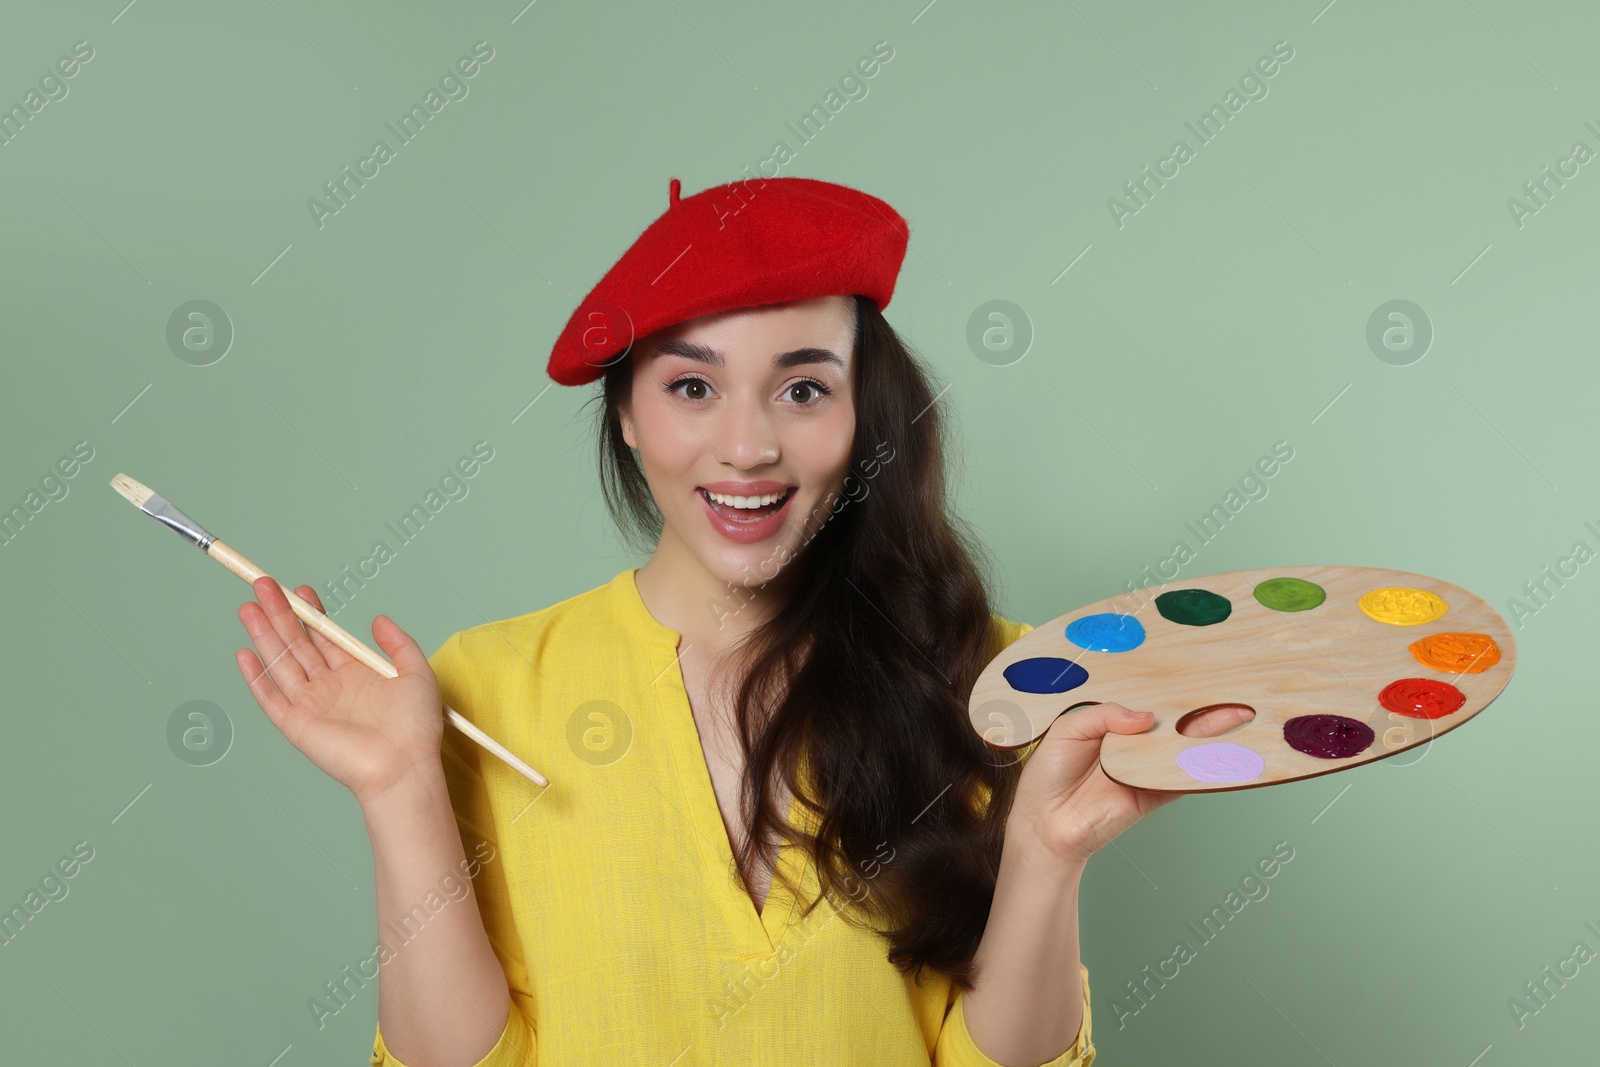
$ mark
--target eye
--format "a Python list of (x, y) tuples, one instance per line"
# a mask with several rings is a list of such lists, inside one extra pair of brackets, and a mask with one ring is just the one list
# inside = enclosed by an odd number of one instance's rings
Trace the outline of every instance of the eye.
[[(831, 390), (821, 383), (812, 379), (801, 379), (791, 384), (787, 391), (792, 395), (795, 390), (802, 390), (809, 394), (814, 392), (824, 396), (831, 395)], [(808, 406), (812, 402), (808, 399), (798, 401), (804, 406)]]
[(697, 387), (709, 391), (709, 384), (702, 378), (692, 375), (687, 375), (666, 384), (663, 389), (669, 393), (677, 392), (680, 386), (685, 386), (683, 393), (684, 398), (696, 401), (706, 399), (706, 395), (690, 395), (688, 387)]

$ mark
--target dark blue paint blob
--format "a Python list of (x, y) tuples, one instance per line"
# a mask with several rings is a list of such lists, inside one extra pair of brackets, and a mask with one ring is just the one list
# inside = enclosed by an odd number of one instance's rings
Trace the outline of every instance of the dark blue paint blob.
[(1065, 632), (1067, 640), (1087, 650), (1113, 653), (1133, 650), (1143, 643), (1146, 635), (1142, 625), (1134, 616), (1116, 613), (1103, 613), (1085, 616), (1069, 623)]
[(1034, 657), (1011, 664), (1003, 670), (1003, 676), (1012, 688), (1021, 692), (1048, 694), (1065, 692), (1083, 685), (1089, 678), (1088, 672), (1076, 663), (1059, 657)]

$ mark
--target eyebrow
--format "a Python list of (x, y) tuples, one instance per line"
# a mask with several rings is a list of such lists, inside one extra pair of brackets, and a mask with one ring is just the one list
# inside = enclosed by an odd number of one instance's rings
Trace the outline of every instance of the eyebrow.
[[(652, 353), (652, 357), (667, 354), (673, 354), (715, 367), (726, 366), (723, 357), (716, 350), (704, 345), (678, 340), (669, 340), (658, 345)], [(814, 347), (803, 347), (776, 355), (773, 360), (774, 368), (783, 369), (804, 365), (831, 363), (844, 370), (844, 362), (839, 356), (830, 350)]]

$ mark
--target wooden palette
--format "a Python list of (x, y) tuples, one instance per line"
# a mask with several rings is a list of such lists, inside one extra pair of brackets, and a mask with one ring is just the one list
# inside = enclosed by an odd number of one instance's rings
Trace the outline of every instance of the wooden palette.
[[(1034, 629), (1002, 651), (981, 673), (968, 703), (973, 728), (996, 748), (1018, 748), (1042, 735), (1063, 710), (1107, 701), (1155, 714), (1155, 723), (1140, 735), (1106, 734), (1100, 764), (1109, 778), (1132, 787), (1160, 792), (1217, 792), (1281, 784), (1359, 766), (1429, 742), (1476, 716), (1502, 692), (1515, 668), (1515, 642), (1508, 624), (1488, 603), (1458, 586), (1422, 574), (1369, 567), (1324, 565), (1265, 568), (1177, 580), (1079, 608)], [(1243, 705), (1255, 710), (1255, 719), (1216, 737), (1190, 737), (1177, 731), (1184, 715), (1221, 705)]]

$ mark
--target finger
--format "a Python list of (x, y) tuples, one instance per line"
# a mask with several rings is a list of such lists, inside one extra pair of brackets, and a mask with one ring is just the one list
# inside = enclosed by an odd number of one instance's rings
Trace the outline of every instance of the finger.
[(1185, 736), (1194, 737), (1214, 737), (1227, 732), (1246, 722), (1252, 721), (1255, 716), (1253, 710), (1238, 706), (1229, 706), (1209, 709), (1182, 723), (1181, 733)]
[(261, 603), (278, 635), (282, 638), (307, 678), (323, 673), (329, 669), (325, 660), (310, 640), (303, 625), (295, 614), (284, 592), (269, 575), (255, 583)]
[(1141, 790), (1137, 790), (1142, 812), (1146, 815), (1187, 795), (1183, 793)]
[(387, 655), (401, 676), (424, 672), (431, 669), (426, 656), (414, 640), (386, 615), (380, 614), (374, 620), (372, 627), (373, 634), (383, 652)]
[(282, 729), (288, 711), (288, 703), (254, 653), (247, 649), (240, 648), (235, 654), (236, 662), (253, 697), (273, 724)]
[(261, 663), (281, 692), (291, 701), (306, 681), (304, 671), (290, 653), (287, 643), (282, 639), (261, 606), (253, 601), (246, 601), (239, 609), (238, 616), (252, 639)]
[(1099, 739), (1109, 732), (1129, 734), (1143, 732), (1153, 724), (1154, 716), (1148, 712), (1136, 712), (1117, 703), (1105, 702), (1074, 709), (1059, 716), (1046, 732), (1065, 740), (1090, 741)]
[[(349, 662), (353, 662), (353, 658), (341, 648), (314, 628), (307, 626), (306, 629), (313, 644), (323, 656), (329, 668), (336, 670)], [(326, 616), (325, 610), (316, 591), (308, 585), (300, 585), (293, 590), (299, 598)]]

